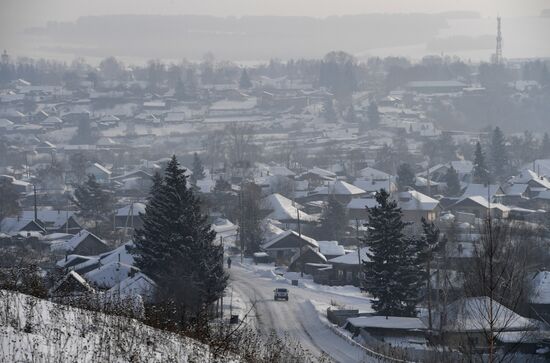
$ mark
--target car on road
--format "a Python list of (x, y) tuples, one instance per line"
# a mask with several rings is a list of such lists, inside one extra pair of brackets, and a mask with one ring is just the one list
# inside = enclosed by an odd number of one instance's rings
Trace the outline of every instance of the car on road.
[(284, 300), (288, 301), (289, 298), (288, 289), (284, 288), (276, 288), (274, 291), (274, 300)]

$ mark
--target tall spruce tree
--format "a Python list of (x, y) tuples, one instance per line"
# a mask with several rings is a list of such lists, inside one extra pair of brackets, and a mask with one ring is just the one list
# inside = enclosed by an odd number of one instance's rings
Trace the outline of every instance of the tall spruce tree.
[(192, 170), (191, 181), (194, 185), (199, 180), (200, 180), (204, 179), (206, 175), (204, 169), (202, 162), (200, 158), (196, 152), (195, 151), (193, 158)]
[(171, 322), (185, 329), (190, 319), (205, 319), (208, 308), (222, 295), (227, 283), (227, 276), (223, 269), (223, 247), (215, 241), (215, 233), (207, 221), (207, 217), (201, 213), (199, 200), (187, 186), (187, 178), (174, 155), (165, 170), (164, 178), (155, 177), (145, 212), (142, 216), (144, 226), (136, 231), (134, 241), (135, 247), (133, 251), (137, 266), (157, 283), (157, 303), (165, 307), (165, 322)]
[(419, 268), (416, 255), (419, 248), (414, 240), (405, 237), (403, 232), (405, 225), (401, 218), (402, 214), (401, 210), (397, 205), (396, 201), (390, 199), (389, 193), (383, 189), (376, 194), (377, 207), (367, 208), (369, 219), (368, 225), (369, 230), (362, 242), (369, 248), (368, 256), (369, 260), (363, 262), (364, 279), (363, 286), (373, 297), (372, 307), (378, 314), (388, 316), (416, 316), (415, 307), (419, 295), (418, 288), (423, 276), (419, 274)]
[(241, 76), (239, 82), (239, 88), (242, 89), (249, 89), (253, 86), (248, 74), (248, 73), (245, 67), (241, 74)]
[(367, 116), (371, 127), (375, 128), (379, 125), (380, 121), (380, 115), (377, 104), (374, 102), (370, 102), (370, 103), (367, 109)]
[(483, 184), (488, 182), (489, 173), (487, 167), (485, 160), (485, 156), (479, 142), (477, 142), (476, 145), (474, 156), (473, 178), (473, 182)]
[(415, 179), (416, 177), (414, 171), (411, 166), (407, 163), (403, 163), (398, 167), (397, 174), (398, 179), (397, 180), (399, 190), (404, 191), (408, 187), (414, 187)]
[(447, 187), (447, 194), (452, 197), (454, 197), (458, 196), (461, 190), (460, 180), (459, 179), (457, 171), (451, 166), (447, 171), (445, 175), (445, 180)]
[(545, 159), (550, 157), (550, 138), (549, 133), (545, 132), (540, 146), (540, 150), (539, 154), (540, 158)]
[(343, 205), (332, 195), (330, 195), (322, 215), (321, 218), (320, 233), (324, 239), (333, 240), (339, 240), (343, 235), (347, 222), (346, 211)]
[(239, 220), (240, 234), (240, 239), (244, 246), (245, 252), (248, 256), (260, 250), (260, 245), (263, 239), (263, 232), (261, 226), (261, 221), (262, 221), (260, 209), (261, 191), (261, 187), (253, 183), (247, 183), (243, 185), (242, 191), (240, 196), (241, 200), (241, 211)]
[(490, 146), (490, 163), (492, 174), (495, 178), (501, 179), (507, 176), (507, 174), (509, 171), (509, 161), (507, 153), (506, 145), (506, 141), (503, 133), (499, 127), (495, 127), (492, 134)]
[(112, 212), (112, 194), (103, 188), (96, 180), (95, 176), (89, 175), (86, 182), (76, 187), (72, 200), (79, 209), (79, 215), (86, 219), (94, 220), (94, 232), (98, 234), (98, 221), (107, 219), (109, 214)]
[(333, 100), (329, 98), (327, 98), (324, 103), (323, 106), (323, 110), (322, 115), (327, 122), (332, 122), (337, 121), (337, 115), (335, 109), (334, 110)]

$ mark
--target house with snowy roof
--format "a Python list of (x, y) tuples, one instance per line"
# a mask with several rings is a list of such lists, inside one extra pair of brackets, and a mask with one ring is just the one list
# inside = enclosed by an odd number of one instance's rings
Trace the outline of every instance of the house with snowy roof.
[(91, 285), (101, 289), (109, 289), (127, 278), (132, 276), (140, 271), (138, 268), (118, 261), (113, 261), (106, 264), (101, 264), (96, 268), (84, 274), (83, 276)]
[(322, 196), (324, 200), (331, 196), (332, 196), (341, 203), (347, 204), (352, 198), (357, 198), (363, 196), (367, 194), (364, 190), (354, 185), (348, 183), (342, 180), (336, 180), (332, 181), (326, 182), (324, 186), (317, 187), (311, 195), (314, 196)]
[(365, 180), (383, 181), (387, 181), (387, 180), (392, 178), (392, 175), (389, 174), (380, 170), (371, 167), (367, 167), (365, 168), (360, 170), (359, 173)]
[(141, 214), (144, 214), (146, 206), (144, 203), (136, 202), (122, 207), (116, 210), (114, 218), (115, 228), (134, 228), (132, 229), (142, 228), (143, 222), (141, 218)]
[(45, 234), (46, 230), (36, 221), (34, 219), (18, 217), (4, 217), (0, 222), (0, 233), (12, 236), (24, 234), (30, 234), (36, 233)]
[[(518, 314), (496, 301), (486, 296), (474, 297), (462, 298), (453, 302), (446, 307), (446, 313), (447, 319), (442, 323), (436, 318), (442, 315), (438, 313), (434, 314), (433, 324), (434, 330), (440, 329), (445, 333), (446, 343), (453, 348), (468, 346), (481, 352), (487, 349), (487, 335), (490, 330), (490, 321), (496, 340), (503, 339), (506, 334), (525, 335), (538, 329), (533, 321)], [(492, 318), (489, 317), (489, 311), (493, 312)]]
[(296, 253), (300, 251), (300, 249), (306, 246), (310, 246), (317, 251), (319, 250), (319, 246), (316, 240), (292, 230), (288, 230), (276, 235), (261, 246), (262, 250), (269, 254), (271, 258), (281, 264), (288, 264)]
[(98, 163), (93, 163), (93, 164), (87, 167), (85, 171), (86, 175), (93, 175), (98, 183), (108, 183), (110, 180), (111, 175), (111, 171), (102, 165)]
[(496, 184), (487, 184), (469, 183), (460, 198), (474, 197), (475, 196), (481, 196), (485, 198), (490, 198), (490, 202), (495, 202), (500, 201), (499, 197), (500, 198), (506, 194), (503, 189), (500, 185)]
[(398, 347), (424, 349), (427, 347), (427, 340), (426, 336), (428, 328), (424, 322), (420, 318), (416, 317), (382, 316), (357, 316), (348, 318), (344, 326), (345, 329), (351, 332), (356, 336), (362, 336), (366, 339), (376, 339), (381, 342), (385, 343), (390, 347)]
[(476, 218), (486, 218), (489, 213), (495, 218), (507, 218), (510, 211), (510, 208), (499, 203), (490, 203), (487, 199), (482, 196), (476, 195), (478, 196), (471, 196), (459, 199), (456, 203), (452, 204), (449, 208), (453, 213), (469, 213), (475, 215)]
[(150, 278), (142, 272), (138, 272), (133, 274), (116, 284), (107, 291), (108, 295), (116, 297), (120, 300), (124, 300), (139, 295), (145, 303), (149, 303), (153, 302), (157, 284)]
[(110, 264), (114, 262), (119, 262), (132, 267), (135, 261), (131, 251), (132, 247), (134, 246), (132, 240), (114, 249), (97, 255), (89, 255), (87, 256), (75, 254), (69, 254), (55, 264), (60, 268), (74, 270), (82, 274), (84, 274), (101, 266)]
[(104, 241), (92, 233), (86, 230), (82, 230), (68, 240), (56, 241), (50, 245), (51, 250), (80, 255), (97, 255), (108, 251), (109, 249), (108, 244)]
[(395, 183), (390, 179), (383, 180), (367, 179), (356, 179), (353, 183), (353, 185), (363, 190), (368, 194), (374, 194), (382, 189), (383, 189), (392, 193), (397, 191), (397, 187)]
[(323, 185), (326, 182), (335, 180), (337, 176), (336, 174), (328, 170), (323, 169), (315, 167), (303, 173), (296, 177), (297, 180), (307, 181), (309, 186), (314, 187)]
[(349, 285), (360, 286), (362, 277), (362, 270), (363, 262), (371, 261), (368, 255), (370, 251), (368, 247), (362, 247), (357, 250), (345, 254), (328, 260), (327, 263), (331, 265), (331, 268), (320, 272), (314, 276), (314, 281), (325, 284), (332, 285)]
[(93, 288), (81, 275), (74, 271), (70, 271), (49, 290), (49, 294), (52, 298), (57, 299), (64, 299), (76, 296), (82, 295), (86, 295), (96, 292)]
[(397, 193), (397, 202), (402, 211), (402, 220), (413, 223), (413, 226), (420, 226), (422, 218), (426, 219), (428, 221), (435, 221), (438, 219), (442, 209), (438, 200), (421, 193), (415, 190), (411, 189), (407, 191)]
[(328, 259), (330, 259), (345, 255), (346, 253), (344, 247), (337, 242), (339, 241), (317, 241), (317, 242), (319, 246), (319, 252)]
[(260, 203), (260, 207), (266, 218), (279, 221), (286, 225), (289, 228), (296, 228), (297, 230), (298, 223), (313, 223), (317, 221), (317, 217), (313, 216), (301, 211), (303, 206), (277, 193), (274, 193), (262, 199)]
[(531, 306), (539, 316), (546, 320), (546, 321), (550, 321), (550, 271), (540, 271), (533, 274), (529, 282), (529, 294), (528, 299)]
[[(44, 209), (37, 209), (36, 214), (37, 220), (48, 233), (65, 233), (74, 234), (81, 230), (82, 228), (78, 222), (74, 211)], [(25, 219), (34, 219), (35, 213), (33, 210), (26, 210), (21, 212), (21, 217)]]
[(297, 251), (295, 253), (290, 259), (288, 267), (288, 271), (297, 272), (302, 272), (307, 273), (306, 269), (306, 264), (324, 264), (327, 262), (327, 258), (318, 250), (320, 249), (307, 245), (305, 245)]
[(365, 221), (368, 219), (368, 215), (367, 208), (372, 208), (378, 205), (378, 204), (375, 198), (353, 198), (350, 202), (346, 204), (347, 215), (350, 220), (354, 220)]

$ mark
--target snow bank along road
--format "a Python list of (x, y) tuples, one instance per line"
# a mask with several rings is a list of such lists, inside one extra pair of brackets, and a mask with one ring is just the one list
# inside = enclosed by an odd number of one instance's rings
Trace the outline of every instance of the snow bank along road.
[[(282, 336), (286, 334), (289, 338), (298, 340), (302, 346), (316, 356), (327, 355), (337, 362), (350, 363), (375, 361), (367, 357), (362, 349), (351, 344), (343, 338), (334, 333), (329, 327), (322, 322), (310, 301), (314, 300), (328, 304), (336, 297), (344, 298), (346, 302), (364, 302), (363, 300), (351, 297), (344, 297), (325, 292), (320, 292), (299, 287), (292, 286), (266, 278), (259, 277), (254, 273), (234, 264), (230, 271), (233, 288), (238, 293), (247, 297), (250, 303), (255, 303), (255, 310), (256, 322), (259, 329), (267, 334), (273, 331)], [(284, 287), (289, 289), (289, 301), (274, 301), (273, 296), (274, 287)]]

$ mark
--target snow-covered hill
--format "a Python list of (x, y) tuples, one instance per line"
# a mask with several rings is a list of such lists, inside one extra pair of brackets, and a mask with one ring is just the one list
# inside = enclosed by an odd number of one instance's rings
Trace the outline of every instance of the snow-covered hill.
[[(4, 290), (0, 290), (0, 362), (186, 362), (210, 362), (214, 361), (209, 352), (209, 347), (194, 340), (152, 328), (141, 323), (136, 320), (123, 317), (112, 316), (57, 304), (30, 296)], [(221, 362), (237, 362), (228, 358), (217, 360)]]

